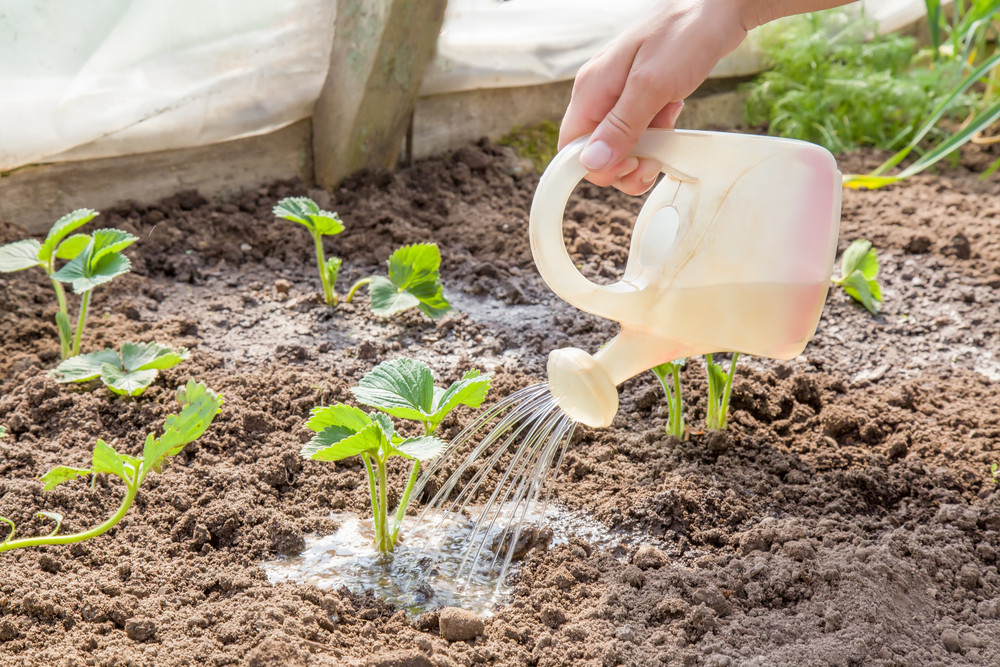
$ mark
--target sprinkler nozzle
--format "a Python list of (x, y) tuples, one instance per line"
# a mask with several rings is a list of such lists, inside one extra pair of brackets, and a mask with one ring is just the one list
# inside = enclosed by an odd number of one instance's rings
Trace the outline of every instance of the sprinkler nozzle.
[(547, 366), (548, 379), (551, 392), (556, 399), (559, 408), (573, 420), (595, 428), (603, 428), (609, 426), (617, 412), (619, 403), (617, 388), (610, 375), (601, 363), (591, 355), (578, 348), (563, 348), (552, 351), (549, 356)]

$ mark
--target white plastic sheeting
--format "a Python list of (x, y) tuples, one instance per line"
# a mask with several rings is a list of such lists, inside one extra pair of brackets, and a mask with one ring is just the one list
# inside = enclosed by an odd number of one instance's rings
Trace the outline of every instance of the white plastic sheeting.
[(36, 162), (76, 160), (203, 145), (275, 130), (311, 115), (326, 75), (332, 43), (335, 1), (325, 0), (0, 0), (0, 171)]
[[(333, 38), (336, 0), (0, 0), (0, 172), (30, 163), (79, 160), (203, 145), (274, 131), (311, 114), (326, 75)], [(579, 67), (621, 31), (642, 18), (658, 0), (450, 0), (436, 58), (424, 79), (422, 95), (484, 88), (532, 85), (572, 79)], [(869, 14), (880, 22), (881, 31), (893, 30), (923, 15), (923, 0), (863, 0)], [(752, 39), (717, 66), (714, 76), (733, 76), (755, 72), (760, 64)]]
[[(526, 86), (572, 79), (579, 67), (622, 31), (640, 20), (661, 0), (450, 0), (435, 61), (424, 78), (421, 94), (428, 95), (482, 88)], [(856, 4), (878, 23), (880, 32), (890, 32), (910, 23), (924, 14), (924, 0), (864, 0)], [(761, 63), (752, 32), (750, 38), (720, 62), (713, 72), (714, 77), (742, 76), (760, 71)]]

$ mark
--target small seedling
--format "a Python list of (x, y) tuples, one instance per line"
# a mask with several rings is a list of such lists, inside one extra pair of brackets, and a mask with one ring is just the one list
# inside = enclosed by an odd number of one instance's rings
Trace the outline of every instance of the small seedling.
[(845, 289), (846, 293), (861, 304), (873, 314), (877, 314), (880, 309), (882, 298), (882, 291), (877, 279), (879, 264), (876, 252), (871, 242), (864, 239), (857, 239), (850, 244), (843, 254), (841, 265), (841, 278), (831, 280)]
[(9, 436), (6, 432), (6, 427), (2, 425), (0, 425), (0, 438), (5, 438)]
[(736, 366), (739, 354), (733, 353), (728, 373), (724, 371), (721, 365), (715, 363), (711, 354), (705, 354), (708, 379), (708, 400), (706, 416), (706, 430), (725, 430), (728, 425), (728, 412), (733, 380), (735, 376)]
[(684, 441), (686, 434), (683, 413), (682, 389), (680, 382), (680, 369), (685, 365), (686, 359), (674, 361), (654, 366), (651, 370), (659, 380), (667, 396), (668, 414), (668, 422), (665, 428), (666, 433)]
[(996, 484), (1000, 483), (1000, 464), (994, 462), (991, 466), (991, 474), (993, 482)]
[[(120, 254), (123, 249), (138, 239), (123, 231), (112, 229), (97, 230), (91, 235), (72, 232), (91, 221), (99, 213), (89, 209), (78, 209), (62, 217), (54, 224), (43, 242), (31, 238), (0, 246), (0, 272), (14, 272), (36, 267), (42, 268), (50, 278), (57, 297), (58, 307), (56, 318), (62, 359), (78, 354), (91, 291), (94, 287), (130, 270), (131, 265), (127, 257)], [(75, 335), (73, 334), (66, 296), (62, 283), (72, 283), (74, 292), (83, 295)], [(56, 259), (69, 261), (57, 270)]]
[(163, 436), (156, 438), (152, 432), (147, 436), (141, 457), (120, 454), (104, 441), (98, 439), (93, 452), (91, 467), (86, 469), (61, 466), (51, 470), (41, 477), (46, 492), (74, 478), (88, 475), (109, 474), (119, 477), (126, 484), (126, 493), (118, 510), (102, 524), (82, 532), (59, 536), (63, 516), (54, 512), (38, 512), (37, 516), (55, 521), (55, 528), (46, 536), (14, 539), (16, 528), (13, 520), (0, 516), (0, 520), (10, 525), (10, 533), (0, 545), (0, 552), (27, 547), (76, 543), (99, 536), (114, 527), (129, 510), (142, 483), (151, 471), (159, 472), (167, 459), (179, 453), (185, 445), (199, 438), (210, 425), (221, 409), (222, 398), (202, 384), (189, 381), (176, 395), (182, 407), (180, 413), (166, 417)]
[[(410, 358), (382, 363), (366, 375), (352, 391), (359, 402), (382, 410), (368, 413), (345, 404), (314, 408), (305, 426), (317, 434), (301, 449), (302, 457), (320, 461), (336, 461), (360, 455), (367, 471), (375, 534), (374, 546), (382, 553), (392, 552), (398, 539), (401, 526), (422, 463), (434, 459), (443, 452), (448, 444), (432, 435), (446, 415), (460, 405), (479, 408), (489, 389), (490, 378), (473, 369), (446, 389), (434, 387), (433, 372), (425, 365)], [(387, 461), (393, 457), (402, 457), (413, 461), (409, 478), (390, 522), (387, 504)], [(396, 432), (390, 415), (421, 422), (424, 428), (423, 436), (405, 438)]]
[(435, 243), (406, 245), (395, 251), (388, 261), (388, 277), (374, 276), (362, 279), (353, 285), (345, 300), (350, 303), (358, 289), (370, 284), (370, 301), (372, 311), (377, 315), (385, 317), (416, 307), (433, 319), (439, 318), (450, 310), (451, 306), (443, 295), (439, 271), (441, 260), (440, 251)]
[(331, 306), (337, 306), (338, 300), (335, 289), (342, 261), (340, 257), (325, 258), (321, 237), (339, 234), (345, 229), (343, 223), (336, 212), (322, 210), (312, 199), (305, 197), (289, 197), (281, 200), (273, 209), (274, 216), (304, 225), (310, 232), (314, 240), (317, 265), (322, 284), (325, 302)]
[(135, 343), (127, 342), (122, 344), (120, 352), (106, 349), (70, 358), (48, 373), (60, 383), (89, 381), (98, 378), (115, 394), (133, 396), (141, 395), (157, 377), (159, 371), (174, 367), (189, 357), (188, 349), (182, 347), (176, 350), (156, 343)]

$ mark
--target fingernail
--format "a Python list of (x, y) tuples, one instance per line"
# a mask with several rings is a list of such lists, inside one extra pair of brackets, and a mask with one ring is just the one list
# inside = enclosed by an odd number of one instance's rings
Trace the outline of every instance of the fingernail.
[(624, 166), (617, 172), (615, 176), (616, 180), (620, 180), (634, 171), (638, 166), (638, 159), (631, 157), (623, 161)]
[(641, 185), (649, 185), (655, 181), (658, 176), (660, 172), (657, 171), (652, 173), (643, 175), (640, 179)]
[(597, 140), (587, 145), (581, 153), (580, 160), (584, 167), (590, 171), (600, 171), (606, 168), (612, 160), (612, 149), (605, 141)]

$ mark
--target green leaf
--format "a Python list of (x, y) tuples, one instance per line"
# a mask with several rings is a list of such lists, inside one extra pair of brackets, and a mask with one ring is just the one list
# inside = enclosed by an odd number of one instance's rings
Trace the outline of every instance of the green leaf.
[(8, 244), (0, 247), (0, 272), (6, 273), (19, 271), (38, 266), (45, 266), (39, 257), (41, 245), (36, 239), (26, 239)]
[(325, 263), (324, 268), (327, 278), (327, 283), (331, 289), (335, 286), (339, 276), (339, 271), (342, 264), (342, 259), (338, 257), (331, 257)]
[(882, 297), (881, 287), (877, 281), (879, 265), (876, 252), (870, 241), (863, 239), (857, 239), (850, 244), (843, 254), (841, 265), (841, 278), (834, 281), (842, 286), (847, 294), (860, 303), (873, 314), (878, 314)]
[[(841, 265), (842, 275), (847, 276), (854, 272), (862, 269), (863, 263), (864, 265), (870, 252), (874, 260), (874, 253), (872, 250), (872, 243), (864, 239), (855, 239), (843, 253)], [(875, 266), (877, 272), (877, 260), (875, 260)]]
[[(64, 259), (69, 259), (76, 256), (83, 248), (78, 248), (76, 254), (69, 256), (61, 256), (58, 250), (61, 241), (75, 230), (91, 221), (99, 213), (90, 209), (78, 209), (63, 216), (54, 223), (40, 249), (39, 258), (42, 262), (48, 263), (55, 251), (57, 257)], [(72, 245), (67, 249), (66, 254), (72, 249)], [(74, 240), (74, 245), (80, 242)]]
[(50, 511), (40, 511), (36, 513), (36, 517), (43, 518), (48, 518), (56, 524), (52, 531), (47, 535), (48, 537), (55, 536), (58, 532), (60, 530), (63, 519), (63, 515), (59, 513)]
[(389, 316), (416, 306), (431, 318), (438, 318), (452, 308), (444, 297), (439, 275), (440, 253), (436, 244), (415, 244), (402, 247), (395, 251), (389, 260), (388, 280), (381, 277), (374, 277), (370, 288), (371, 308), (379, 316)]
[(91, 474), (93, 470), (75, 468), (64, 466), (60, 466), (51, 470), (40, 478), (44, 485), (43, 490), (48, 491), (67, 481), (83, 476)]
[[(844, 289), (847, 294), (860, 303), (873, 314), (878, 314), (880, 307), (881, 292), (877, 283), (873, 281), (868, 281), (860, 271), (856, 271), (845, 278), (839, 283)], [(871, 289), (874, 284), (875, 290)]]
[(67, 260), (71, 260), (81, 253), (87, 246), (92, 238), (87, 234), (74, 234), (69, 237), (58, 246), (55, 254), (58, 259)]
[(421, 362), (411, 359), (399, 359), (381, 363), (364, 376), (357, 387), (350, 389), (358, 402), (377, 408), (395, 417), (423, 421), (434, 411), (434, 380), (432, 370)]
[(0, 438), (4, 438), (8, 437), (9, 434), (6, 433), (6, 427), (2, 425), (0, 425)]
[(172, 368), (189, 357), (189, 351), (182, 347), (175, 350), (163, 345), (154, 342), (146, 343), (138, 343), (126, 342), (121, 345), (121, 367), (128, 371), (155, 370), (162, 370)]
[(395, 451), (408, 458), (424, 462), (437, 458), (447, 448), (448, 443), (436, 437), (430, 436), (422, 436), (406, 439), (394, 447)]
[(305, 425), (308, 429), (319, 432), (332, 426), (342, 427), (352, 432), (357, 432), (371, 424), (371, 418), (361, 410), (355, 407), (344, 404), (337, 404), (330, 406), (316, 407), (311, 410), (311, 416)]
[(359, 402), (379, 409), (395, 417), (425, 422), (427, 433), (433, 433), (447, 414), (460, 405), (479, 407), (487, 394), (491, 381), (489, 375), (481, 375), (478, 370), (470, 370), (461, 379), (445, 389), (435, 387), (432, 370), (421, 362), (411, 359), (399, 359), (381, 363), (366, 375), (351, 391)]
[(140, 396), (156, 379), (158, 373), (157, 369), (126, 371), (114, 364), (104, 364), (101, 369), (101, 381), (114, 393), (119, 395)]
[(379, 426), (386, 444), (391, 445), (394, 440), (401, 439), (396, 433), (390, 417), (387, 415), (377, 412), (372, 412), (369, 415), (373, 422)]
[(177, 454), (187, 444), (199, 438), (210, 425), (221, 409), (223, 398), (202, 384), (189, 380), (186, 386), (178, 390), (177, 399), (182, 406), (181, 413), (167, 417), (164, 426), (164, 434), (159, 438), (147, 438), (143, 452), (143, 477), (152, 469), (158, 468), (163, 459)]
[(130, 270), (131, 266), (130, 260), (119, 252), (138, 239), (134, 236), (121, 230), (111, 229), (102, 229), (94, 232), (86, 248), (77, 256), (53, 274), (53, 278), (65, 283), (72, 283), (74, 292), (80, 294), (89, 291), (98, 285), (105, 283)]
[(332, 235), (339, 234), (345, 229), (337, 213), (323, 210), (311, 199), (306, 197), (289, 197), (281, 200), (273, 209), (273, 214), (277, 217), (303, 224), (311, 230), (321, 235)]
[(387, 445), (382, 428), (379, 424), (372, 422), (359, 430), (355, 431), (343, 426), (331, 426), (321, 431), (302, 447), (301, 454), (304, 458), (320, 461), (336, 461), (366, 452), (375, 453), (382, 447)]
[(60, 363), (56, 368), (49, 371), (49, 375), (61, 383), (89, 381), (100, 376), (105, 365), (120, 367), (121, 363), (118, 353), (111, 349), (102, 350), (69, 358)]
[(122, 460), (117, 452), (102, 439), (98, 439), (93, 452), (92, 467), (92, 473), (102, 473), (113, 474), (129, 482)]
[(390, 281), (386, 278), (381, 276), (373, 276), (370, 286), (370, 303), (372, 311), (377, 315), (384, 317), (389, 317), (397, 313), (419, 306), (420, 302), (416, 296), (406, 291), (401, 291)]

